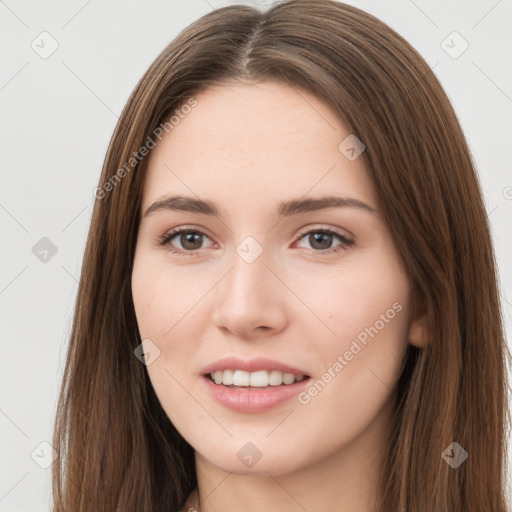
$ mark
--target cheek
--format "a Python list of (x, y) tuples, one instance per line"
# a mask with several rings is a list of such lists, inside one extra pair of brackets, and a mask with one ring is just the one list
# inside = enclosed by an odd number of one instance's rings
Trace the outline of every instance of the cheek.
[[(393, 375), (395, 364), (401, 365), (403, 352), (407, 347), (407, 341), (409, 306), (409, 281), (405, 272), (392, 248), (384, 250), (381, 245), (379, 251), (369, 252), (355, 258), (348, 259), (339, 268), (325, 267), (315, 272), (315, 282), (322, 285), (312, 286), (312, 278), (306, 274), (301, 283), (297, 282), (297, 289), (308, 290), (307, 303), (316, 315), (305, 315), (302, 321), (312, 326), (319, 324), (319, 317), (330, 330), (324, 329), (325, 333), (322, 343), (315, 342), (310, 349), (320, 355), (320, 364), (327, 368), (336, 360), (337, 356), (346, 354), (346, 359), (354, 367), (368, 368), (368, 364), (390, 368)], [(318, 336), (310, 336), (311, 340), (318, 340)]]
[(141, 337), (153, 338), (162, 344), (166, 339), (170, 342), (176, 338), (175, 333), (186, 323), (190, 328), (190, 319), (196, 315), (196, 309), (200, 310), (200, 301), (211, 284), (208, 284), (211, 278), (204, 280), (198, 275), (191, 276), (189, 271), (183, 266), (171, 267), (161, 257), (157, 260), (142, 253), (135, 258), (132, 279), (132, 295), (138, 324)]
[(336, 310), (332, 312), (333, 318), (333, 329), (340, 338), (341, 346), (346, 349), (350, 348), (352, 341), (357, 341), (362, 346), (367, 346), (372, 339), (379, 339), (381, 343), (401, 343), (406, 335), (407, 319), (407, 293), (397, 281), (389, 284), (372, 285), (359, 282), (347, 283), (347, 292), (337, 299)]
[(159, 402), (169, 418), (181, 431), (188, 431), (190, 422), (200, 421), (195, 408), (191, 407), (189, 391), (191, 387), (190, 367), (186, 363), (192, 361), (200, 336), (194, 334), (194, 323), (190, 321), (199, 298), (204, 294), (204, 289), (194, 284), (194, 280), (184, 279), (182, 272), (162, 267), (161, 263), (153, 262), (141, 253), (135, 258), (132, 278), (132, 294), (135, 312), (140, 335), (145, 351), (152, 354), (152, 362), (145, 367)]
[(187, 396), (179, 384), (190, 387), (192, 376), (200, 369), (193, 366), (203, 336), (200, 331), (202, 324), (197, 319), (204, 314), (204, 306), (201, 300), (212, 285), (212, 275), (201, 278), (196, 269), (195, 275), (184, 266), (170, 266), (163, 258), (155, 259), (142, 251), (135, 257), (132, 278), (132, 293), (135, 311), (140, 337), (158, 356), (151, 365), (147, 365), (147, 370), (158, 398), (167, 402), (166, 410), (170, 410), (170, 404), (187, 402)]
[[(408, 317), (409, 311), (408, 297), (409, 289), (408, 279), (394, 260), (361, 259), (353, 267), (348, 265), (337, 272), (333, 272), (330, 280), (321, 277), (322, 289), (310, 296), (319, 315), (335, 334), (314, 337), (309, 351), (318, 355), (317, 373), (309, 386), (299, 399), (302, 408), (297, 413), (316, 417), (315, 421), (308, 420), (314, 435), (331, 439), (333, 444), (341, 446), (357, 436), (373, 423), (383, 421), (391, 409), (394, 389), (398, 380), (407, 348)], [(333, 447), (327, 443), (322, 447), (327, 451)], [(308, 322), (319, 321), (312, 317)]]

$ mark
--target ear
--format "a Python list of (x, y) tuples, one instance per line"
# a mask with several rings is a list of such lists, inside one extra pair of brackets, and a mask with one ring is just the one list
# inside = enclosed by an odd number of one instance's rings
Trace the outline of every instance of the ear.
[(425, 348), (429, 345), (431, 340), (428, 339), (427, 318), (425, 301), (416, 299), (413, 304), (412, 314), (411, 315), (408, 336), (409, 343), (421, 349)]
[(409, 327), (409, 331), (408, 335), (409, 343), (421, 349), (425, 348), (429, 345), (430, 341), (427, 334), (426, 319), (425, 315), (412, 321)]

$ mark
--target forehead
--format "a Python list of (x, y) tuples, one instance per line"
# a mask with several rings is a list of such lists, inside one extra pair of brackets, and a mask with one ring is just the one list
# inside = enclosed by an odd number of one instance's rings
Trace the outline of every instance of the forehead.
[(167, 193), (191, 193), (199, 196), (218, 197), (219, 201), (241, 197), (246, 205), (249, 197), (281, 201), (287, 196), (293, 197), (337, 192), (352, 195), (376, 203), (376, 198), (362, 159), (349, 160), (339, 151), (339, 145), (350, 133), (336, 114), (324, 101), (309, 92), (277, 82), (263, 82), (254, 84), (230, 84), (211, 87), (195, 96), (196, 105), (175, 118), (176, 122), (151, 152), (147, 168), (143, 198), (143, 206)]

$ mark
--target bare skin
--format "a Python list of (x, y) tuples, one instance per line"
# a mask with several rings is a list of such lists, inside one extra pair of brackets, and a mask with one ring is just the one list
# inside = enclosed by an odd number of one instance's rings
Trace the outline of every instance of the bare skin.
[[(422, 318), (411, 318), (410, 282), (380, 211), (379, 200), (361, 158), (350, 161), (337, 147), (350, 134), (331, 108), (314, 95), (276, 82), (216, 86), (196, 96), (196, 105), (151, 152), (142, 201), (142, 212), (169, 193), (215, 202), (221, 215), (159, 209), (142, 218), (138, 235), (132, 280), (133, 298), (141, 339), (150, 339), (160, 354), (147, 368), (152, 385), (168, 417), (195, 450), (199, 492), (191, 495), (183, 510), (199, 505), (201, 511), (374, 511), (396, 388), (408, 342), (421, 347), (426, 343)], [(325, 384), (319, 391), (292, 398), (262, 413), (237, 412), (215, 401), (205, 387), (201, 369), (227, 355), (246, 359), (268, 357), (307, 371), (310, 383), (320, 380)], [(354, 198), (371, 208), (343, 206), (279, 217), (276, 210), (282, 201), (329, 196)], [(175, 227), (198, 230), (197, 250), (179, 233), (163, 247), (156, 242)], [(236, 455), (249, 442), (256, 446), (262, 457), (250, 468)], [(258, 245), (242, 245), (247, 251), (263, 250), (250, 264), (235, 249), (250, 235)], [(325, 228), (337, 232), (317, 241)], [(366, 344), (358, 342), (367, 332)]]

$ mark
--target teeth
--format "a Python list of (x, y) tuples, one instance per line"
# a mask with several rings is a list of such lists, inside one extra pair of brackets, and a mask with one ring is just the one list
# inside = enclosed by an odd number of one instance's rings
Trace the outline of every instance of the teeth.
[(223, 373), (222, 383), (226, 385), (232, 385), (233, 383), (233, 373), (235, 373), (231, 370), (225, 370)]
[[(253, 387), (263, 387), (268, 386), (268, 372), (266, 371), (259, 371), (250, 373), (248, 373), (250, 386)], [(245, 374), (247, 372), (240, 372)]]
[(283, 384), (288, 385), (302, 381), (305, 376), (288, 373), (284, 373), (276, 370), (268, 371), (264, 370), (253, 372), (248, 372), (240, 370), (226, 370), (222, 371), (218, 370), (209, 375), (216, 384), (222, 384), (227, 386), (231, 385), (241, 387), (257, 387), (278, 386)]
[(238, 386), (249, 386), (250, 384), (250, 375), (248, 372), (237, 370), (235, 370), (233, 374), (233, 385)]
[(281, 385), (283, 382), (283, 373), (279, 371), (274, 370), (269, 373), (268, 378), (268, 384), (274, 386)]

